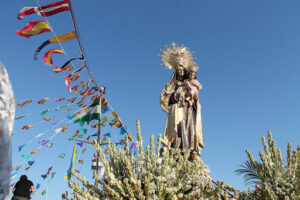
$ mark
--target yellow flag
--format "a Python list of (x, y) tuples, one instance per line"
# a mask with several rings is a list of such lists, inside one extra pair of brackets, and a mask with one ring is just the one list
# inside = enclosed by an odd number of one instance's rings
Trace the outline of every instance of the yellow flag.
[(73, 32), (67, 32), (69, 33), (62, 34), (55, 37), (50, 38), (49, 41), (50, 43), (65, 42), (76, 38), (76, 34)]
[(106, 116), (101, 119), (101, 120), (107, 122), (107, 117)]
[(111, 117), (112, 117), (116, 115), (115, 111), (114, 111), (108, 116)]

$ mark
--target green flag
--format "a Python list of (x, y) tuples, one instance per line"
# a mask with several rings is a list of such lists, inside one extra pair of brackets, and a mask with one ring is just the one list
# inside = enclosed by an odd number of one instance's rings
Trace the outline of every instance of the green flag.
[(40, 114), (41, 115), (43, 115), (47, 113), (50, 109), (45, 109), (47, 110), (43, 110)]
[(21, 116), (15, 117), (15, 120), (17, 120), (22, 118), (26, 116), (27, 115), (23, 115)]
[(47, 193), (47, 190), (44, 190), (44, 192), (43, 190), (41, 194), (44, 195)]
[(85, 133), (83, 134), (86, 134), (88, 130), (85, 128), (80, 128), (81, 131)]
[(100, 120), (101, 116), (101, 109), (100, 102), (100, 98), (96, 98), (93, 103), (79, 114), (74, 122), (75, 123), (80, 123), (81, 126), (83, 126), (85, 122), (90, 122), (92, 120)]
[(64, 158), (66, 156), (64, 155), (66, 154), (62, 153), (60, 155), (59, 153), (59, 158)]

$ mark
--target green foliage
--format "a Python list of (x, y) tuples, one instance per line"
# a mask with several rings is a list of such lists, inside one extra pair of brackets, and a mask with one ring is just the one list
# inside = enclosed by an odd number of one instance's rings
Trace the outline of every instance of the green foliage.
[(200, 159), (196, 161), (189, 161), (189, 156), (190, 152), (183, 152), (178, 148), (164, 148), (164, 151), (161, 151), (161, 136), (158, 136), (156, 148), (154, 144), (154, 136), (150, 137), (150, 145), (143, 148), (140, 126), (137, 120), (137, 134), (138, 142), (137, 147), (138, 153), (134, 154), (130, 149), (128, 143), (128, 137), (126, 140), (124, 149), (117, 150), (116, 146), (109, 143), (108, 148), (109, 155), (108, 159), (94, 139), (94, 146), (100, 155), (101, 160), (105, 168), (105, 173), (101, 180), (95, 172), (94, 177), (101, 186), (98, 190), (94, 184), (88, 182), (78, 174), (72, 172), (77, 179), (81, 182), (84, 188), (80, 187), (77, 182), (70, 182), (69, 186), (78, 194), (76, 198), (92, 199), (144, 199), (155, 200), (168, 199), (172, 200), (189, 199), (221, 199), (221, 195), (225, 199), (229, 199), (227, 192), (223, 193), (224, 188), (230, 187), (223, 182), (219, 182), (219, 186), (212, 187), (210, 178), (208, 175), (209, 171), (207, 167)]
[(292, 152), (292, 147), (289, 142), (287, 148), (287, 153), (286, 162), (282, 162), (282, 157), (280, 149), (277, 148), (275, 142), (272, 138), (271, 132), (268, 132), (268, 141), (266, 141), (265, 137), (262, 137), (262, 143), (264, 148), (264, 152), (259, 152), (261, 162), (256, 161), (250, 152), (251, 151), (246, 150), (247, 155), (249, 159), (245, 163), (244, 165), (241, 165), (241, 169), (236, 170), (236, 174), (243, 175), (246, 182), (251, 184), (256, 183), (254, 191), (250, 191), (240, 194), (240, 199), (258, 200), (265, 199), (287, 200), (288, 199), (293, 200), (300, 199), (300, 146)]
[[(145, 200), (189, 200), (193, 199), (202, 200), (227, 200), (231, 199), (248, 200), (300, 200), (300, 147), (296, 150), (292, 151), (292, 147), (290, 143), (288, 144), (286, 161), (283, 161), (280, 149), (277, 149), (274, 141), (270, 132), (268, 134), (268, 141), (262, 136), (262, 143), (265, 151), (259, 153), (261, 161), (256, 161), (248, 149), (246, 152), (249, 159), (235, 172), (244, 176), (246, 182), (255, 186), (254, 190), (249, 189), (247, 192), (240, 192), (225, 183), (221, 181), (216, 182), (209, 177), (209, 169), (200, 159), (191, 161), (189, 157), (190, 152), (182, 152), (178, 147), (161, 149), (161, 136), (158, 137), (156, 147), (154, 144), (154, 137), (151, 136), (149, 146), (143, 147), (140, 126), (137, 120), (137, 151), (130, 151), (128, 138), (126, 138), (124, 149), (117, 150), (116, 146), (108, 141), (108, 156), (105, 155), (95, 140), (93, 145), (97, 150), (104, 165), (105, 169), (105, 174), (101, 179), (94, 170), (94, 178), (100, 186), (99, 188), (82, 177), (73, 171), (72, 173), (81, 183), (82, 187), (76, 182), (69, 182), (69, 186), (73, 189), (76, 194), (74, 198), (79, 199), (93, 200), (100, 199), (110, 200), (114, 199), (121, 200), (132, 200), (136, 199)], [(64, 194), (61, 199), (68, 199)]]

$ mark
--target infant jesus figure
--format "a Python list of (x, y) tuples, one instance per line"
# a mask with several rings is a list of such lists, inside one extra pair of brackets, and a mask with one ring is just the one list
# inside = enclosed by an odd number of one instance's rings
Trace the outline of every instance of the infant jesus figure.
[(188, 75), (188, 80), (185, 80), (186, 96), (186, 98), (185, 99), (189, 106), (190, 107), (196, 102), (198, 101), (198, 90), (200, 90), (202, 89), (202, 85), (200, 83), (196, 78), (196, 71), (190, 71)]

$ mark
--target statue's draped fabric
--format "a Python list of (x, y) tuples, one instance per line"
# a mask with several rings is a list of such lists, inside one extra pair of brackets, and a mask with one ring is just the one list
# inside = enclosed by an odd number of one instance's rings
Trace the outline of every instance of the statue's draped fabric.
[(181, 89), (179, 88), (183, 86), (183, 81), (177, 80), (176, 77), (176, 73), (175, 71), (171, 79), (166, 85), (161, 94), (160, 99), (160, 104), (162, 108), (167, 114), (167, 116), (164, 133), (164, 143), (173, 147), (177, 144), (178, 138), (182, 139), (181, 140), (180, 148), (182, 149), (195, 150), (199, 152), (204, 146), (203, 143), (202, 131), (201, 112), (201, 106), (200, 101), (194, 102), (192, 106), (188, 106), (188, 104), (175, 92)]
[(0, 200), (9, 200), (9, 191), (10, 179), (11, 157), (11, 136), (15, 114), (15, 104), (13, 91), (10, 82), (7, 72), (3, 65), (2, 65), (0, 61)]

